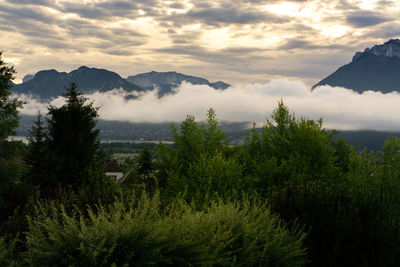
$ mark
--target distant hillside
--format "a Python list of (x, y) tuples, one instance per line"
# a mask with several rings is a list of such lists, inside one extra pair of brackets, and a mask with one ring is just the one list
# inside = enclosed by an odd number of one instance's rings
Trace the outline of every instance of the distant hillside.
[(46, 101), (53, 97), (57, 97), (64, 92), (64, 88), (68, 86), (73, 82), (77, 83), (80, 91), (83, 93), (90, 93), (94, 91), (106, 92), (113, 89), (120, 88), (128, 92), (137, 91), (152, 90), (159, 87), (159, 97), (170, 93), (183, 82), (186, 82), (197, 85), (207, 85), (217, 90), (228, 88), (230, 85), (220, 81), (212, 83), (203, 78), (190, 76), (175, 72), (157, 72), (153, 71), (148, 73), (143, 73), (128, 77), (127, 79), (122, 78), (119, 74), (104, 69), (90, 68), (83, 66), (68, 73), (64, 72), (59, 72), (55, 70), (43, 70), (38, 72), (34, 75), (26, 75), (23, 80), (23, 84), (13, 84), (12, 92), (30, 94), (42, 100)]
[(314, 88), (323, 85), (338, 86), (347, 88), (361, 93), (368, 90), (379, 91), (385, 93), (396, 91), (400, 91), (400, 40), (391, 40), (381, 45), (377, 45), (372, 48), (368, 48), (363, 52), (357, 52), (353, 57), (352, 62), (341, 67), (333, 73), (312, 87)]
[[(157, 141), (155, 140), (171, 141), (172, 139), (170, 132), (170, 123), (134, 123), (119, 121), (111, 121), (99, 120), (96, 127), (101, 130), (99, 138), (103, 140), (136, 140)], [(386, 138), (392, 136), (400, 138), (400, 132), (393, 132), (366, 130), (357, 130), (355, 131), (339, 131), (337, 137), (343, 137), (347, 142), (355, 147), (363, 148), (365, 147), (369, 149), (369, 150), (380, 151)], [(250, 123), (246, 122), (221, 122), (220, 126), (225, 133), (226, 131), (228, 140), (233, 143), (242, 143), (244, 140), (245, 132)], [(18, 136), (27, 136), (29, 129), (33, 126), (33, 122), (36, 118), (35, 116), (25, 115), (20, 115), (20, 125), (16, 130)], [(179, 128), (179, 123), (174, 124)], [(261, 128), (257, 128), (257, 131), (261, 131)]]
[(227, 89), (230, 85), (221, 81), (216, 82), (212, 83), (205, 79), (200, 77), (190, 76), (175, 72), (157, 72), (153, 71), (151, 72), (138, 74), (127, 78), (128, 81), (140, 87), (148, 90), (152, 90), (157, 87), (159, 90), (159, 97), (169, 93), (173, 92), (173, 89), (181, 85), (182, 82), (186, 82), (197, 85), (207, 85), (217, 90), (222, 89)]
[(56, 97), (64, 92), (64, 88), (68, 86), (73, 82), (77, 83), (81, 92), (86, 93), (97, 91), (105, 92), (117, 88), (121, 88), (128, 92), (135, 91), (143, 91), (143, 89), (125, 80), (119, 74), (104, 69), (90, 68), (83, 66), (68, 73), (64, 72), (59, 72), (53, 69), (40, 71), (34, 75), (34, 77), (21, 84), (15, 84), (12, 89), (13, 92), (20, 93), (31, 94), (39, 98), (44, 100)]

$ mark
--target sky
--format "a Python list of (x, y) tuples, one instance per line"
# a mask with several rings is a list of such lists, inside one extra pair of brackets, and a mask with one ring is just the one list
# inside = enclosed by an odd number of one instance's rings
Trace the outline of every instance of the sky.
[(0, 41), (5, 61), (15, 66), (17, 84), (27, 74), (33, 74), (40, 70), (51, 69), (68, 72), (82, 65), (106, 69), (117, 72), (123, 77), (149, 71), (175, 71), (206, 78), (212, 81), (222, 80), (231, 84), (267, 83), (276, 79), (299, 80), (309, 87), (351, 60), (355, 52), (400, 36), (400, 1), (380, 0), (294, 0), (290, 1), (232, 0), (183, 0), (173, 1), (151, 0), (114, 1), (92, 0), (0, 0)]

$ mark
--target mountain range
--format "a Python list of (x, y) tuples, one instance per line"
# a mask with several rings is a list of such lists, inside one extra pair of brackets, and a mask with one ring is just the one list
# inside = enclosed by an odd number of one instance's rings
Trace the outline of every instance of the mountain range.
[(220, 81), (212, 83), (203, 78), (190, 76), (175, 72), (156, 72), (154, 71), (130, 76), (126, 79), (122, 78), (119, 74), (105, 69), (90, 68), (83, 66), (68, 73), (64, 72), (59, 72), (53, 69), (49, 70), (43, 70), (38, 72), (34, 75), (26, 75), (23, 79), (23, 83), (19, 84), (12, 84), (12, 91), (21, 94), (29, 94), (41, 100), (48, 100), (58, 96), (64, 92), (64, 88), (68, 86), (73, 82), (77, 83), (79, 88), (82, 93), (90, 93), (95, 91), (106, 92), (117, 88), (121, 88), (127, 92), (138, 91), (145, 91), (157, 89), (160, 97), (174, 92), (174, 88), (178, 87), (183, 82), (199, 85), (207, 85), (218, 90), (227, 88), (231, 85)]
[(368, 90), (377, 91), (384, 93), (388, 93), (394, 91), (400, 91), (400, 40), (396, 39), (393, 39), (381, 45), (376, 45), (371, 48), (367, 48), (362, 52), (357, 52), (353, 57), (351, 62), (341, 67), (333, 73), (313, 86), (314, 89), (319, 86), (325, 85), (345, 87), (361, 93)]
[(158, 87), (159, 91), (159, 97), (164, 95), (173, 92), (174, 88), (178, 87), (183, 82), (190, 83), (196, 85), (207, 85), (217, 90), (222, 89), (227, 89), (230, 85), (221, 81), (211, 83), (207, 80), (203, 78), (192, 76), (185, 75), (174, 71), (172, 72), (157, 72), (154, 71), (146, 73), (139, 74), (132, 76), (128, 76), (126, 80), (146, 90), (152, 90)]
[[(118, 88), (121, 88), (127, 92), (138, 91), (158, 90), (158, 95), (160, 98), (167, 94), (174, 93), (176, 88), (184, 82), (190, 83), (196, 85), (207, 85), (217, 90), (222, 90), (227, 89), (230, 85), (221, 81), (211, 82), (203, 78), (187, 75), (173, 71), (167, 72), (158, 72), (154, 71), (129, 76), (125, 79), (116, 73), (105, 69), (91, 68), (82, 66), (68, 73), (64, 72), (59, 72), (53, 69), (49, 70), (42, 70), (33, 75), (26, 75), (23, 79), (23, 83), (19, 84), (12, 84), (12, 91), (21, 94), (29, 94), (42, 100), (48, 100), (58, 96), (64, 92), (64, 88), (68, 86), (73, 82), (77, 83), (82, 93), (90, 93), (96, 91), (104, 92)], [(394, 91), (400, 91), (400, 39), (392, 39), (380, 45), (376, 45), (371, 48), (367, 48), (362, 52), (356, 52), (351, 62), (341, 67), (331, 74), (313, 86), (313, 89), (323, 85), (338, 86), (348, 88), (360, 93), (369, 90), (387, 93)]]

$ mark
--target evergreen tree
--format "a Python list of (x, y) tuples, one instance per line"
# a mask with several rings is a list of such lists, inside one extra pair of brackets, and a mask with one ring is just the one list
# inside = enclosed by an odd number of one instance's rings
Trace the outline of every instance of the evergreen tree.
[(156, 179), (152, 173), (154, 171), (155, 167), (153, 161), (153, 156), (148, 145), (147, 144), (140, 152), (138, 159), (137, 168), (136, 170), (138, 174), (142, 176), (143, 181), (146, 187), (147, 191), (152, 192), (153, 192), (157, 184)]
[(29, 132), (28, 138), (29, 142), (27, 148), (27, 152), (24, 158), (24, 160), (29, 168), (28, 177), (31, 183), (38, 185), (45, 184), (48, 180), (48, 167), (47, 163), (48, 157), (48, 153), (46, 139), (46, 130), (43, 124), (42, 116), (39, 111), (36, 121)]
[(66, 93), (63, 95), (66, 99), (66, 103), (59, 108), (50, 105), (48, 115), (51, 117), (48, 120), (48, 143), (49, 149), (52, 154), (52, 165), (56, 180), (63, 183), (69, 184), (78, 185), (84, 182), (87, 176), (88, 168), (94, 163), (96, 156), (99, 151), (99, 145), (98, 138), (99, 130), (95, 129), (98, 108), (93, 106), (93, 103), (87, 103), (87, 99), (78, 92), (77, 84), (73, 83), (66, 89)]
[[(8, 67), (1, 57), (2, 52), (0, 50), (0, 142), (5, 141), (9, 135), (15, 134), (14, 129), (18, 126), (19, 122), (18, 111), (17, 109), (22, 107), (23, 103), (22, 101), (18, 100), (18, 98), (10, 98), (10, 91), (13, 78), (14, 79), (13, 75), (15, 71), (13, 67)], [(0, 158), (4, 157), (6, 153), (1, 153)]]
[(153, 171), (154, 167), (152, 154), (148, 145), (141, 150), (138, 158), (137, 173), (144, 176), (144, 178), (148, 176), (151, 171)]
[(19, 149), (18, 143), (7, 141), (8, 136), (16, 134), (15, 133), (14, 129), (18, 126), (19, 120), (17, 109), (22, 107), (23, 102), (15, 98), (10, 97), (11, 92), (10, 91), (13, 78), (14, 79), (13, 75), (15, 71), (13, 67), (8, 67), (1, 57), (2, 52), (0, 52), (0, 214), (2, 213), (2, 209), (6, 206), (7, 199), (11, 189), (14, 187), (18, 178), (20, 166), (14, 161), (14, 159)]

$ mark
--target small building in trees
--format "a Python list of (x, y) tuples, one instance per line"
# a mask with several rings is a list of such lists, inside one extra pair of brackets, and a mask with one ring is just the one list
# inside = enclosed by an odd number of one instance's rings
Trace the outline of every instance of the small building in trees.
[(117, 162), (113, 161), (109, 161), (105, 166), (105, 174), (109, 177), (117, 181), (121, 179), (123, 176), (123, 171), (121, 167), (119, 166)]

